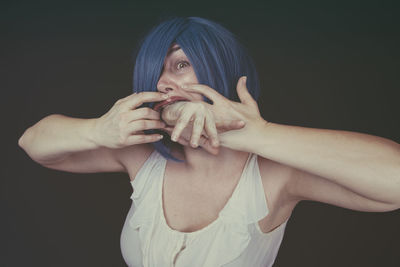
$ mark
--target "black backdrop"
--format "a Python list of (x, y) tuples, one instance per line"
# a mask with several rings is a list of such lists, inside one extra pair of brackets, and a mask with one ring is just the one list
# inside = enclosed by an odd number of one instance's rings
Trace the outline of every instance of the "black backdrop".
[[(180, 4), (147, 2), (88, 2), (54, 1), (47, 3), (13, 1), (8, 3), (2, 2), (0, 11), (1, 45), (2, 137), (6, 151), (2, 155), (0, 188), (1, 234), (0, 266), (125, 266), (119, 249), (119, 237), (130, 203), (131, 190), (128, 175), (118, 173), (74, 174), (47, 169), (33, 162), (16, 143), (25, 129), (49, 114), (58, 113), (73, 117), (90, 118), (102, 116), (118, 99), (131, 93), (132, 56), (138, 42), (149, 29), (162, 18), (170, 15), (199, 16), (215, 20), (234, 32), (247, 47), (254, 58), (261, 77), (262, 90), (261, 111), (267, 120), (277, 123), (363, 132), (388, 138), (400, 142), (398, 91), (399, 87), (399, 11), (394, 2), (382, 1), (311, 2), (307, 1), (266, 1), (262, 4), (254, 4), (248, 1), (237, 4), (215, 4), (181, 2)], [(399, 266), (400, 211), (384, 213), (367, 213), (352, 211), (319, 203), (302, 202), (296, 208), (288, 224), (285, 235), (275, 266)]]

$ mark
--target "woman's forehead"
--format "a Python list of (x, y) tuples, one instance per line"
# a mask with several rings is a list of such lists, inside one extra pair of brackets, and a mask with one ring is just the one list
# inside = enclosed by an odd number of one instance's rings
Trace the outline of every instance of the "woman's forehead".
[(168, 50), (167, 54), (165, 58), (165, 61), (168, 61), (173, 59), (174, 58), (179, 57), (183, 58), (187, 58), (187, 56), (178, 44), (173, 44)]
[(168, 56), (173, 53), (181, 49), (181, 48), (178, 44), (174, 43), (175, 44), (172, 44), (168, 50), (167, 55)]
[(174, 44), (171, 45), (167, 52), (167, 54), (164, 60), (164, 64), (166, 64), (171, 61), (178, 57), (180, 58), (184, 58), (188, 60), (187, 56), (186, 55), (179, 45), (174, 43)]

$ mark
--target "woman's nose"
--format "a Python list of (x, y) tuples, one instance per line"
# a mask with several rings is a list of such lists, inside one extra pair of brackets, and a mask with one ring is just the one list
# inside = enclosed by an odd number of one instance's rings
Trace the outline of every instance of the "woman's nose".
[(177, 88), (175, 88), (176, 86), (174, 82), (169, 79), (164, 75), (162, 75), (159, 80), (157, 84), (157, 89), (159, 92), (168, 93), (175, 90)]
[(158, 84), (157, 86), (157, 90), (160, 92), (164, 93), (168, 93), (174, 90), (170, 85), (168, 85)]

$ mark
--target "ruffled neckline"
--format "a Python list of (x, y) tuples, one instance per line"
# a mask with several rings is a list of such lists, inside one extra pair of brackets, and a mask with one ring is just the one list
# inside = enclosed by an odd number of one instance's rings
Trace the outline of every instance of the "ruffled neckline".
[[(157, 260), (159, 254), (164, 248), (172, 246), (180, 246), (187, 241), (187, 245), (178, 258), (179, 266), (186, 266), (194, 263), (187, 258), (184, 254), (198, 255), (196, 266), (220, 266), (236, 259), (247, 247), (251, 239), (249, 224), (256, 223), (269, 213), (257, 161), (257, 155), (249, 154), (239, 180), (232, 194), (216, 219), (205, 227), (192, 232), (182, 232), (171, 228), (166, 221), (162, 204), (162, 193), (166, 161), (158, 152), (154, 151), (138, 173), (132, 184), (134, 191), (131, 197), (135, 206), (135, 211), (129, 222), (130, 226), (139, 231), (143, 262), (147, 266), (160, 266)], [(202, 250), (203, 256), (198, 254)]]
[(160, 205), (160, 216), (162, 223), (167, 230), (172, 233), (178, 235), (184, 235), (188, 236), (193, 237), (207, 231), (212, 228), (216, 225), (220, 223), (220, 221), (224, 219), (224, 214), (226, 214), (225, 210), (229, 208), (230, 203), (237, 193), (238, 189), (243, 182), (243, 177), (247, 168), (252, 155), (250, 152), (244, 166), (240, 177), (235, 187), (233, 192), (223, 207), (218, 214), (217, 218), (210, 223), (204, 227), (195, 231), (189, 232), (185, 232), (174, 229), (169, 226), (166, 220), (165, 212), (163, 207), (163, 186), (165, 178), (165, 174), (167, 159), (161, 165), (163, 170), (161, 174), (161, 180), (159, 188), (159, 197), (158, 201)]

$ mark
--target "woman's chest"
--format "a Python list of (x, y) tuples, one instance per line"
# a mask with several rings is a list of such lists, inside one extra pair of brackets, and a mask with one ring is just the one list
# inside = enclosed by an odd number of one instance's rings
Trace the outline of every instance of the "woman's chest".
[(237, 181), (225, 182), (218, 181), (214, 183), (205, 181), (201, 182), (185, 181), (185, 177), (174, 177), (166, 175), (163, 181), (162, 194), (163, 215), (169, 227), (180, 232), (193, 232), (202, 229), (217, 219), (220, 211), (225, 207), (235, 189)]
[[(162, 207), (164, 217), (169, 227), (180, 232), (193, 232), (202, 229), (210, 224), (218, 218), (219, 214), (225, 207), (233, 194), (237, 188), (240, 176), (230, 181), (219, 181), (199, 183), (191, 183), (185, 180), (181, 177), (171, 177), (166, 174), (162, 188)], [(278, 192), (274, 192), (274, 188), (268, 188), (267, 193), (263, 187), (262, 190), (266, 196), (267, 203), (270, 213), (259, 222), (260, 229), (265, 233), (271, 231), (285, 221), (290, 215), (292, 208), (282, 205), (280, 208), (281, 203)], [(280, 187), (274, 187), (277, 191)], [(247, 201), (244, 197), (242, 201)]]

